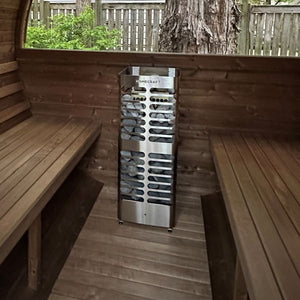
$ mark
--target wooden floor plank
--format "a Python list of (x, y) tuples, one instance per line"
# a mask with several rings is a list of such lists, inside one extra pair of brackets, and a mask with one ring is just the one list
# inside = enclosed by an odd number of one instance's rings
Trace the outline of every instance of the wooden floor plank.
[[(198, 234), (193, 233), (189, 236), (188, 232), (186, 237), (182, 234), (180, 229), (179, 233), (171, 234), (166, 231), (165, 232), (160, 229), (156, 228), (151, 228), (151, 230), (149, 226), (143, 226), (133, 225), (133, 227), (127, 228), (121, 231), (122, 236), (130, 236), (142, 240), (164, 244), (175, 245), (173, 246), (180, 245), (190, 247), (202, 247), (205, 243), (205, 235), (202, 235), (203, 238), (201, 240), (201, 235), (200, 233), (197, 239), (197, 235), (194, 239), (193, 236)], [(100, 216), (99, 217), (92, 212), (91, 216), (88, 221), (89, 222), (86, 228), (94, 228), (94, 226), (99, 226), (100, 228), (103, 223), (103, 231), (107, 232), (110, 231), (114, 231), (116, 235), (118, 232), (113, 230), (118, 230), (119, 227), (116, 219), (111, 219)], [(144, 233), (149, 233), (145, 236)], [(106, 229), (107, 225), (109, 228)]]
[(164, 265), (173, 267), (171, 266), (182, 268), (193, 271), (206, 272), (208, 273), (208, 263), (204, 260), (199, 261), (194, 259), (191, 257), (187, 258), (182, 256), (175, 255), (172, 253), (166, 253), (168, 254), (157, 252), (153, 247), (143, 248), (134, 247), (135, 245), (130, 246), (126, 246), (121, 243), (119, 243), (115, 240), (112, 240), (112, 242), (106, 241), (101, 239), (100, 241), (96, 240), (88, 239), (90, 237), (83, 234), (83, 237), (79, 237), (75, 245), (81, 248), (87, 248), (96, 251), (110, 252), (115, 253), (113, 251), (120, 252), (128, 257), (134, 257), (140, 260), (145, 261), (150, 263), (155, 262), (159, 263), (163, 267)]
[(166, 237), (158, 235), (154, 232), (144, 232), (142, 228), (141, 229), (136, 226), (125, 226), (121, 229), (117, 221), (102, 218), (98, 218), (90, 217), (87, 221), (85, 226), (85, 230), (91, 230), (108, 235), (113, 235), (120, 238), (137, 240), (141, 243), (156, 245), (159, 247), (165, 248), (168, 252), (172, 251), (175, 253), (182, 253), (184, 250), (184, 255), (189, 256), (189, 255), (196, 256), (199, 250), (199, 249), (206, 250), (205, 246), (205, 242), (191, 241), (189, 240), (170, 237), (168, 236)]
[(135, 269), (131, 267), (130, 268), (121, 266), (120, 264), (116, 265), (105, 262), (99, 262), (95, 260), (92, 260), (75, 256), (71, 254), (68, 259), (64, 267), (72, 269), (85, 271), (102, 276), (130, 281), (130, 282), (146, 284), (151, 286), (158, 287), (188, 294), (192, 294), (199, 295), (209, 296), (210, 294), (209, 278), (207, 276), (208, 282), (203, 282), (202, 281), (200, 285), (199, 282), (190, 280), (182, 279), (168, 275), (164, 275), (152, 273), (147, 270)]
[[(80, 299), (88, 299), (92, 298), (99, 300), (105, 300), (109, 299), (116, 300), (149, 300), (146, 295), (142, 296), (138, 296), (130, 295), (129, 294), (107, 289), (104, 287), (100, 287), (100, 288), (95, 285), (88, 285), (76, 282), (76, 284), (70, 280), (57, 279), (54, 289), (55, 291), (54, 295), (58, 294), (71, 296)], [(51, 299), (52, 294), (51, 294), (49, 299)]]
[[(188, 294), (177, 291), (174, 291), (169, 289), (141, 283), (137, 282), (133, 282), (125, 279), (114, 278), (85, 271), (78, 269), (72, 269), (64, 267), (61, 273), (59, 278), (68, 280), (72, 277), (72, 282), (85, 284), (89, 285), (93, 285), (99, 288), (104, 288), (114, 290), (119, 292), (126, 293), (131, 295), (144, 297), (144, 294), (147, 298), (155, 300), (159, 299), (188, 300), (199, 300), (199, 295)], [(210, 299), (210, 297), (206, 297), (203, 295), (200, 299)], [(54, 287), (53, 291), (56, 291), (55, 285)]]
[[(93, 293), (93, 297), (100, 299), (109, 299), (110, 295), (115, 299), (176, 299), (211, 299), (211, 293), (207, 254), (204, 235), (201, 239), (201, 233), (203, 229), (201, 204), (196, 206), (197, 212), (192, 212), (190, 204), (185, 215), (188, 224), (186, 229), (180, 229), (178, 234), (176, 226), (171, 234), (166, 229), (134, 224), (126, 222), (122, 225), (118, 224), (117, 215), (117, 186), (113, 187), (104, 187), (87, 220), (52, 291), (56, 294), (84, 299)], [(196, 224), (188, 222), (200, 214)], [(192, 226), (193, 231), (189, 231), (188, 226)], [(183, 209), (186, 209), (183, 201), (182, 203)], [(76, 288), (79, 284), (82, 288)], [(187, 236), (183, 236), (186, 231)]]
[[(195, 241), (205, 241), (205, 235), (203, 227), (197, 226), (191, 227), (191, 230), (188, 226), (184, 227), (181, 223), (176, 223), (176, 231), (173, 232), (171, 236), (172, 237), (180, 238)], [(115, 210), (111, 209), (109, 210), (108, 211), (106, 206), (105, 209), (99, 209), (98, 207), (94, 207), (94, 208), (91, 215), (92, 216), (96, 218), (101, 218), (110, 219), (115, 221), (117, 220), (117, 216)], [(169, 239), (170, 235), (166, 230), (165, 232), (160, 230), (153, 227), (152, 229), (151, 227), (151, 232), (155, 232), (156, 233), (160, 236), (168, 237)], [(147, 231), (147, 226), (146, 226), (142, 228), (146, 231)]]
[[(137, 249), (143, 249), (145, 250), (150, 249), (154, 252), (164, 254), (168, 254), (182, 258), (190, 258), (193, 254), (193, 260), (196, 262), (206, 261), (202, 258), (206, 255), (206, 249), (200, 248), (199, 247), (198, 251), (194, 248), (192, 252), (189, 250), (187, 254), (184, 250), (186, 250), (186, 246), (184, 249), (180, 247), (172, 247), (168, 245), (151, 242), (128, 237), (118, 236), (113, 235), (84, 228), (83, 229), (80, 236), (84, 237), (90, 240), (93, 240), (101, 242), (106, 241), (110, 243), (113, 243), (121, 247), (122, 245), (126, 247), (131, 247)], [(196, 252), (198, 254), (195, 258), (194, 256)]]
[(50, 300), (77, 300), (81, 298), (77, 298), (66, 296), (64, 296), (56, 294), (51, 294), (49, 298), (47, 299)]
[[(271, 266), (284, 297), (287, 299), (295, 299), (300, 292), (295, 289), (299, 282), (299, 277), (289, 256), (278, 232), (272, 221), (261, 197), (257, 190), (255, 185), (245, 165), (243, 154), (239, 152), (235, 145), (235, 140), (241, 138), (228, 136), (223, 138), (223, 142), (230, 161), (241, 189), (247, 206), (254, 222), (261, 241)], [(269, 239), (271, 235), (273, 239)]]
[(88, 260), (120, 267), (139, 271), (144, 270), (150, 274), (154, 274), (161, 275), (184, 280), (189, 281), (209, 284), (209, 275), (208, 270), (200, 272), (197, 270), (181, 267), (177, 265), (164, 264), (164, 262), (159, 262), (154, 259), (151, 261), (142, 259), (138, 256), (134, 256), (129, 252), (124, 253), (123, 249), (116, 249), (112, 247), (104, 249), (98, 250), (93, 250), (85, 247), (85, 248), (75, 246), (70, 255), (70, 257), (75, 258), (84, 258)]

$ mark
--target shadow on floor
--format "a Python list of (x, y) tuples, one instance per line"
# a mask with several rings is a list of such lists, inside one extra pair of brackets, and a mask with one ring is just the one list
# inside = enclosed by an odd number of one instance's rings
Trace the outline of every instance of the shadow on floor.
[(214, 300), (229, 300), (233, 299), (233, 289), (235, 269), (235, 264), (236, 252), (232, 235), (223, 199), (221, 193), (202, 197), (202, 204), (205, 227), (205, 231), (208, 254), (211, 281), (213, 297)]
[(102, 188), (103, 184), (88, 176), (85, 172), (75, 169), (70, 175), (45, 208), (42, 215), (43, 225), (43, 257), (42, 263), (43, 273), (42, 285), (39, 291), (35, 293), (27, 287), (27, 233), (23, 237), (0, 267), (0, 299), (16, 300), (20, 299), (25, 300), (40, 300), (47, 299), (52, 287), (78, 236)]

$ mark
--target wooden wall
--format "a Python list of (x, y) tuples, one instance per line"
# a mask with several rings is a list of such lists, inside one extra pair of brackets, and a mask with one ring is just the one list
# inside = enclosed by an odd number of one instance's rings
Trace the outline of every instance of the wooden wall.
[(32, 50), (20, 50), (17, 54), (21, 70), (21, 77), (25, 86), (26, 95), (31, 102), (34, 113), (86, 116), (99, 119), (103, 124), (103, 131), (100, 139), (85, 161), (91, 173), (97, 178), (114, 188), (117, 182), (117, 149), (119, 121), (119, 103), (118, 72), (128, 65), (173, 66), (181, 68), (180, 97), (180, 106), (178, 174), (178, 195), (188, 192), (196, 195), (209, 194), (218, 187), (207, 136), (209, 130), (232, 130), (272, 132), (282, 132), (286, 134), (300, 134), (300, 60), (289, 58), (269, 58), (214, 56), (204, 56), (169, 54), (120, 53)]
[(17, 24), (17, 18), (19, 14), (19, 10), (20, 0), (1, 0), (0, 3), (0, 133), (28, 117), (30, 114), (28, 109), (29, 107), (29, 103), (25, 101), (24, 95), (22, 92), (22, 85), (19, 78), (18, 71), (18, 65), (15, 59), (15, 43), (16, 41), (15, 36)]

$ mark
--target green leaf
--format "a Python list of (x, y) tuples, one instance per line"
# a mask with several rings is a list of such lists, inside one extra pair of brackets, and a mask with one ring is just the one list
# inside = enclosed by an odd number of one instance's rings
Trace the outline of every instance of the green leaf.
[(25, 47), (30, 48), (66, 49), (97, 50), (108, 50), (119, 46), (121, 38), (121, 31), (114, 29), (110, 30), (105, 26), (94, 26), (95, 14), (91, 7), (87, 6), (85, 10), (77, 17), (73, 15), (62, 15), (54, 16), (51, 22), (51, 29), (46, 29), (45, 25), (39, 25), (36, 27), (28, 27), (27, 34), (27, 39)]

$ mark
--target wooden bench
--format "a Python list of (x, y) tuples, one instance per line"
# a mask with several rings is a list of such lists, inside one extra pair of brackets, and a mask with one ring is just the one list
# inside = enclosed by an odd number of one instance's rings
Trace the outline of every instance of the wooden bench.
[(29, 286), (36, 290), (40, 281), (41, 259), (41, 212), (53, 195), (98, 136), (100, 131), (99, 124), (90, 120), (69, 118), (36, 116), (28, 119), (11, 128), (0, 135), (0, 264), (3, 261), (25, 232), (29, 230), (28, 262), (29, 266), (28, 270)]
[[(233, 134), (211, 134), (210, 139), (215, 164), (235, 242), (238, 256), (235, 283), (235, 299), (247, 299), (247, 292), (251, 299), (287, 299), (294, 300), (300, 297), (300, 163), (300, 140), (289, 137), (271, 137), (259, 135)], [(247, 291), (242, 288), (244, 284)]]

